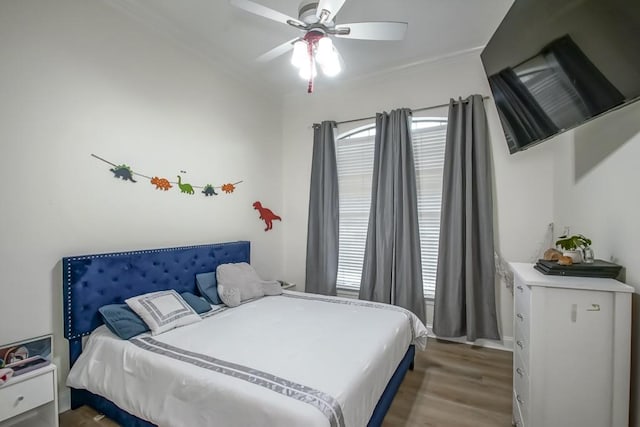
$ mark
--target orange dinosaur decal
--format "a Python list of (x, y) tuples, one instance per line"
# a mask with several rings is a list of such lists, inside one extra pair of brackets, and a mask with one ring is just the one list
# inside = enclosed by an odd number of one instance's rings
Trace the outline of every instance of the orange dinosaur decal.
[(151, 184), (156, 186), (156, 189), (160, 189), (166, 191), (173, 187), (172, 186), (169, 181), (165, 178), (154, 177), (152, 178), (151, 179)]
[(223, 192), (228, 193), (232, 193), (235, 189), (235, 185), (230, 183), (226, 184), (223, 184), (221, 188)]

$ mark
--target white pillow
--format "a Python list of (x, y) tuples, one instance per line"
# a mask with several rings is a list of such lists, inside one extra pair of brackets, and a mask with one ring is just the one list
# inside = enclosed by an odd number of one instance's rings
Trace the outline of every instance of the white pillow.
[(153, 336), (178, 327), (201, 321), (200, 317), (192, 308), (178, 293), (173, 290), (166, 290), (157, 292), (149, 293), (127, 299), (125, 302), (133, 311), (141, 317), (151, 330)]
[(273, 281), (261, 281), (262, 288), (265, 296), (281, 295), (283, 293), (281, 283), (275, 280)]
[(216, 276), (218, 284), (218, 293), (223, 302), (228, 306), (233, 307), (240, 305), (242, 302), (251, 299), (263, 297), (265, 295), (276, 295), (282, 293), (279, 284), (277, 289), (270, 285), (278, 282), (270, 282), (261, 280), (251, 265), (244, 263), (223, 264), (218, 266), (216, 272)]

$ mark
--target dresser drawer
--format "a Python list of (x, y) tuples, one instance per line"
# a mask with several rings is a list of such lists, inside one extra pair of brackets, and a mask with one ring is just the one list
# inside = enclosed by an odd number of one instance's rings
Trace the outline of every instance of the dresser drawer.
[(519, 404), (517, 400), (517, 396), (515, 390), (513, 393), (513, 404), (512, 408), (513, 414), (512, 413), (513, 421), (513, 425), (516, 427), (523, 427), (525, 426), (525, 422), (523, 420), (521, 413)]
[(514, 311), (514, 324), (518, 327), (520, 327), (521, 335), (526, 341), (529, 341), (530, 333), (530, 323), (531, 311), (530, 307), (531, 303), (531, 291), (528, 286), (516, 284)]
[(515, 326), (514, 349), (514, 360), (519, 358), (523, 361), (523, 365), (527, 372), (531, 371), (530, 370), (529, 359), (530, 352), (529, 345), (529, 340), (524, 334), (520, 325), (516, 324)]
[(514, 356), (514, 372), (513, 376), (514, 388), (514, 398), (517, 403), (520, 410), (520, 416), (524, 424), (527, 423), (530, 404), (529, 400), (530, 394), (530, 389), (528, 372), (522, 360), (518, 356)]
[[(53, 371), (50, 371), (44, 374), (36, 376), (20, 382), (10, 383), (0, 389), (0, 421), (7, 419), (30, 410), (53, 400), (54, 396)], [(19, 377), (12, 380), (16, 381)]]
[(531, 304), (531, 288), (523, 283), (516, 281), (513, 291), (513, 296), (516, 301), (516, 311), (524, 312), (529, 313)]

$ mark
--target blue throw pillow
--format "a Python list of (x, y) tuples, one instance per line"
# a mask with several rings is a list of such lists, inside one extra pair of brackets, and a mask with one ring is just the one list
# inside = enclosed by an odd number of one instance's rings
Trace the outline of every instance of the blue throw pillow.
[(222, 304), (222, 301), (219, 296), (217, 291), (217, 287), (216, 272), (201, 273), (196, 275), (196, 281), (197, 287), (201, 295), (205, 297), (210, 303), (215, 305)]
[(210, 311), (212, 308), (210, 304), (202, 298), (195, 295), (189, 292), (185, 292), (180, 294), (183, 299), (191, 306), (196, 313), (201, 314)]
[(127, 340), (137, 335), (141, 334), (150, 330), (146, 323), (134, 312), (125, 304), (112, 304), (100, 307), (98, 311), (99, 311), (105, 324), (109, 330), (121, 338)]

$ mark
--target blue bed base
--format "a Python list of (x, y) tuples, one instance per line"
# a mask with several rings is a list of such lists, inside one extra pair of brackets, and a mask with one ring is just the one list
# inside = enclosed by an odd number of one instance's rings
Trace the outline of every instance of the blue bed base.
[[(123, 303), (125, 299), (140, 294), (173, 288), (179, 292), (188, 292), (196, 293), (195, 274), (214, 271), (219, 264), (243, 262), (250, 262), (250, 244), (247, 240), (236, 242), (102, 254), (68, 257), (63, 258), (63, 281), (64, 335), (69, 343), (70, 367), (74, 364), (82, 352), (82, 339), (103, 323), (97, 309), (106, 304)], [(75, 409), (83, 405), (89, 406), (125, 427), (150, 427), (155, 425), (136, 417), (123, 410), (107, 399), (84, 390), (71, 388), (71, 408)], [(369, 427), (380, 426), (408, 369), (413, 369), (415, 346), (410, 346), (391, 379), (379, 401), (368, 424)]]

